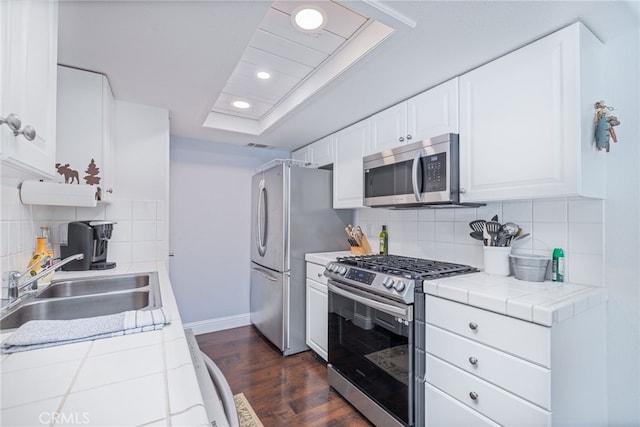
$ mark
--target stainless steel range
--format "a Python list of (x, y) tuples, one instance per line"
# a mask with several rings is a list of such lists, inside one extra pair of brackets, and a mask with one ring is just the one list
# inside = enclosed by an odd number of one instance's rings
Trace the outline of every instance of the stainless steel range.
[[(340, 258), (327, 266), (324, 273), (328, 278), (329, 300), (328, 341), (328, 374), (329, 384), (372, 422), (380, 426), (412, 426), (424, 419), (424, 404), (414, 405), (414, 402), (424, 402), (424, 397), (416, 396), (416, 385), (423, 379), (424, 328), (421, 333), (415, 331), (414, 316), (414, 294), (421, 291), (423, 280), (446, 277), (478, 271), (465, 265), (391, 255), (367, 255)], [(424, 315), (423, 304), (420, 312), (415, 313), (419, 321)]]

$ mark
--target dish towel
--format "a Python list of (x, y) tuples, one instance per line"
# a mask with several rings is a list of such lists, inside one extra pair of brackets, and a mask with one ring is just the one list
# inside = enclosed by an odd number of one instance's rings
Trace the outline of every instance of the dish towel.
[(133, 310), (111, 315), (69, 320), (31, 320), (21, 326), (7, 339), (2, 344), (1, 353), (12, 353), (78, 342), (119, 336), (154, 330), (162, 329), (164, 325), (172, 321), (163, 308), (152, 310)]

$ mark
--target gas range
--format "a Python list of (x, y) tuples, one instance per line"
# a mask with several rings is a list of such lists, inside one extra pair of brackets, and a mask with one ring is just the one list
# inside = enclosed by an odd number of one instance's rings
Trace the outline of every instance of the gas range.
[(393, 255), (362, 255), (358, 256), (340, 257), (334, 262), (328, 264), (324, 273), (329, 278), (364, 290), (378, 295), (412, 305), (414, 298), (414, 289), (421, 286), (422, 280), (426, 280), (447, 277), (479, 271), (475, 268), (467, 265)]

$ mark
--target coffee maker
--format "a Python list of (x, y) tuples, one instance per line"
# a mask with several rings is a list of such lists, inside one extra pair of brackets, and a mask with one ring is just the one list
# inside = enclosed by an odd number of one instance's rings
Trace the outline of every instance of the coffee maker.
[(71, 262), (62, 267), (62, 270), (67, 271), (102, 270), (115, 268), (116, 262), (107, 262), (107, 255), (108, 241), (111, 237), (113, 226), (117, 222), (107, 221), (76, 221), (68, 223), (68, 245), (61, 245), (60, 249), (62, 258), (65, 258), (74, 254), (81, 253), (84, 255), (84, 259)]

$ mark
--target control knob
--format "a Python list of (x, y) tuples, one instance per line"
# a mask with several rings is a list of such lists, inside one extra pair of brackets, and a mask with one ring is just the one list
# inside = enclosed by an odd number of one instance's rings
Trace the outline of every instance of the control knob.
[(385, 288), (390, 289), (394, 284), (394, 280), (389, 277), (385, 277), (385, 278), (382, 283), (385, 287)]
[(396, 291), (401, 292), (405, 289), (405, 284), (403, 281), (399, 281), (395, 283), (394, 288)]
[(341, 275), (345, 275), (347, 271), (347, 268), (345, 266), (341, 266), (337, 269), (337, 273)]

